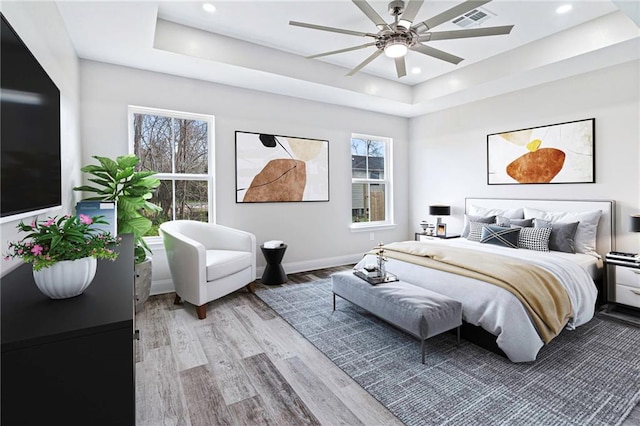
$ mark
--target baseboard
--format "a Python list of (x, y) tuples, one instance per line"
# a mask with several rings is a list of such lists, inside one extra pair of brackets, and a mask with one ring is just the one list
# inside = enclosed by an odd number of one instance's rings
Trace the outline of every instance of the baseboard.
[(172, 279), (165, 279), (163, 280), (152, 280), (150, 295), (154, 295), (170, 293), (175, 292), (175, 288)]
[[(284, 263), (282, 264), (283, 268), (287, 274), (297, 273), (333, 267), (356, 263), (362, 259), (363, 255), (361, 252), (356, 254), (348, 255), (326, 258), (309, 260), (305, 261)], [(266, 266), (261, 266), (256, 268), (257, 276), (256, 278), (260, 278)]]
[[(282, 265), (286, 273), (289, 274), (309, 271), (333, 267), (356, 263), (362, 259), (362, 253), (355, 254), (296, 262), (284, 263)], [(150, 295), (156, 295), (174, 292), (175, 288), (171, 279), (165, 279), (161, 280), (152, 280)], [(256, 279), (259, 279), (264, 271), (265, 266), (260, 266), (256, 268)]]

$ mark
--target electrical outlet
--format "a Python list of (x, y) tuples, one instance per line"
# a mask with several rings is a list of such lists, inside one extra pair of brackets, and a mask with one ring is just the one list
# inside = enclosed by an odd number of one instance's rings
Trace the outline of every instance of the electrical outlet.
[(374, 234), (374, 232), (370, 232), (370, 241), (374, 241), (375, 237)]

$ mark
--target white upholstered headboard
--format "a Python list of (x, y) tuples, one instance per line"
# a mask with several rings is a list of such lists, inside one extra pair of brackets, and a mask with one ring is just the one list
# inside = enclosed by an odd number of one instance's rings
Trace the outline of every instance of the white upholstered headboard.
[(541, 210), (550, 211), (583, 212), (597, 210), (601, 210), (602, 214), (597, 228), (596, 245), (597, 252), (603, 257), (610, 251), (615, 250), (615, 228), (614, 224), (615, 212), (615, 201), (611, 200), (562, 200), (540, 199), (518, 199), (484, 198), (465, 198), (465, 212), (469, 211), (469, 206), (473, 205), (486, 208), (513, 208), (528, 207)]

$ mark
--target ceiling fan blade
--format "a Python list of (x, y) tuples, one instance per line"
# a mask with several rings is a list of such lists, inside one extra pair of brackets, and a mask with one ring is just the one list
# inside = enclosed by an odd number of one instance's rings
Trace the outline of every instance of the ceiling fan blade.
[(375, 10), (364, 0), (352, 0), (352, 1), (379, 29), (385, 28), (391, 31), (391, 28)]
[(325, 56), (347, 52), (356, 50), (368, 47), (373, 46), (377, 43), (375, 42), (370, 42), (372, 43), (367, 43), (362, 45), (351, 47), (333, 51), (317, 54), (305, 57), (308, 59), (312, 59)]
[(404, 11), (399, 20), (403, 20), (408, 21), (412, 23), (419, 10), (423, 4), (424, 0), (410, 0), (407, 4)]
[(356, 67), (347, 74), (347, 76), (352, 76), (355, 74), (375, 59), (381, 54), (383, 53), (383, 51), (378, 49), (371, 55), (362, 62)]
[(303, 27), (313, 29), (338, 33), (364, 37), (371, 36), (369, 37), (374, 37), (377, 35), (370, 33), (366, 33), (350, 30), (343, 29), (312, 24), (294, 21), (290, 21), (289, 24), (295, 26)]
[(396, 58), (395, 59), (395, 64), (398, 78), (400, 78), (406, 76), (406, 67), (405, 60), (404, 56)]
[(409, 49), (416, 51), (429, 56), (449, 62), (456, 65), (464, 59), (432, 47), (421, 44), (416, 44)]
[[(417, 29), (421, 32), (431, 29), (443, 23), (451, 20), (463, 14), (490, 2), (492, 0), (468, 0), (426, 20), (412, 26), (412, 28)], [(425, 28), (417, 28), (422, 26)]]
[(427, 34), (419, 36), (418, 41), (422, 42), (422, 41), (445, 40), (463, 38), (488, 36), (509, 34), (513, 28), (513, 24), (508, 26), (488, 27), (448, 31), (436, 32), (427, 33)]

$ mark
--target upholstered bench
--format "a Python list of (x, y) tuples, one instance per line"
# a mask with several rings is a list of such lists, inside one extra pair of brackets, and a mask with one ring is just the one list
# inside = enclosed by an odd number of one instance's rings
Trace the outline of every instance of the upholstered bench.
[(403, 281), (399, 281), (375, 285), (375, 286), (356, 276), (350, 271), (332, 274), (333, 308), (334, 312), (336, 307), (336, 295), (370, 312), (376, 316), (417, 337), (421, 340), (422, 363), (425, 363), (425, 339), (452, 329), (457, 328), (457, 338), (459, 344), (460, 336), (460, 327), (462, 323), (462, 306), (460, 302), (443, 295)]

